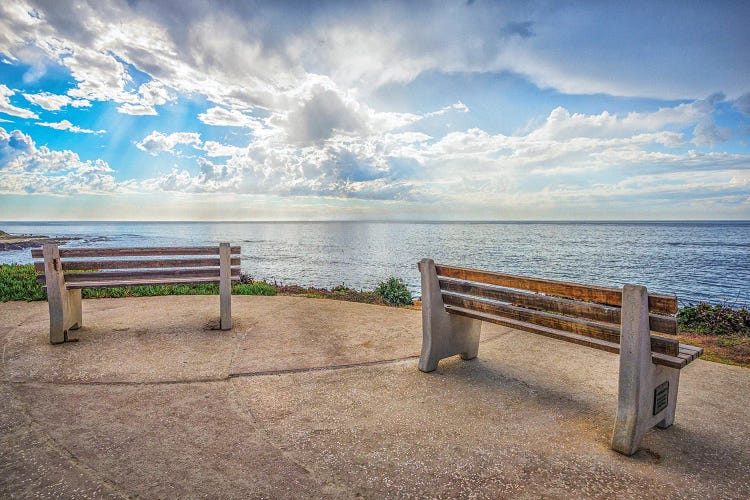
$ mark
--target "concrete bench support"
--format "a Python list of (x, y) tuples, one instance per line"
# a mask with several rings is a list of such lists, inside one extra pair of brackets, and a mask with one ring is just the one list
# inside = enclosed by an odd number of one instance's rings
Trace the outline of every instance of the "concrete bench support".
[(430, 259), (423, 259), (419, 264), (419, 269), (421, 273), (422, 303), (423, 341), (418, 367), (422, 372), (431, 372), (437, 368), (439, 360), (458, 354), (466, 360), (475, 358), (478, 354), (481, 326), (481, 321), (449, 314), (445, 309), (434, 261)]
[[(648, 300), (647, 287), (626, 284), (623, 288), (618, 403), (618, 408), (612, 441), (612, 449), (629, 456), (636, 452), (644, 434), (653, 427), (666, 428), (672, 425), (674, 421), (680, 370), (653, 363), (650, 340)], [(667, 400), (664, 408), (657, 412), (657, 397), (663, 402), (665, 395)]]
[(230, 243), (221, 243), (219, 248), (220, 270), (220, 281), (219, 285), (220, 297), (220, 326), (221, 330), (229, 330), (232, 328), (231, 309), (231, 267)]
[(75, 331), (82, 326), (81, 290), (66, 290), (65, 281), (58, 246), (54, 244), (44, 244), (42, 249), (44, 261), (45, 275), (50, 277), (46, 280), (50, 320), (50, 343), (55, 344), (78, 340)]

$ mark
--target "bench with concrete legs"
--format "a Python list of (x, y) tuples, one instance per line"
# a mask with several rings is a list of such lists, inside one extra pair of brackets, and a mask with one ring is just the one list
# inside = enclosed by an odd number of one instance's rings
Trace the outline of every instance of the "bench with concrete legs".
[(195, 247), (98, 248), (59, 248), (54, 244), (45, 244), (42, 248), (31, 250), (32, 257), (42, 261), (35, 261), (35, 269), (39, 271), (38, 280), (45, 284), (49, 306), (50, 322), (50, 343), (55, 344), (77, 340), (76, 332), (82, 325), (81, 289), (86, 288), (104, 288), (161, 285), (219, 283), (220, 301), (220, 326), (222, 330), (231, 330), (231, 282), (240, 279), (240, 247), (222, 243), (217, 246)]
[(631, 455), (637, 451), (643, 435), (653, 427), (665, 428), (671, 426), (674, 421), (680, 370), (702, 354), (702, 348), (681, 344), (675, 339), (652, 333), (677, 334), (677, 297), (668, 295), (649, 294), (644, 286), (625, 285), (622, 289), (599, 287), (434, 264), (430, 258), (419, 262), (422, 290), (423, 343), (418, 366), (421, 371), (430, 372), (437, 368), (439, 360), (459, 354), (463, 359), (472, 359), (478, 355), (481, 322), (485, 321), (597, 349), (620, 354), (618, 406), (611, 447), (620, 453)]

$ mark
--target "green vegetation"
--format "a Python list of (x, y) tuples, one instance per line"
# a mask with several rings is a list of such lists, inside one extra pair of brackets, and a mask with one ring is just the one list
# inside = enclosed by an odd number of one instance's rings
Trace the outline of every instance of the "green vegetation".
[(726, 305), (714, 305), (706, 303), (682, 307), (677, 314), (680, 332), (679, 337), (681, 342), (699, 346), (704, 348), (703, 359), (728, 364), (750, 367), (750, 311), (746, 308), (735, 309)]
[(323, 298), (373, 304), (384, 304), (382, 297), (373, 291), (356, 290), (342, 284), (335, 287), (330, 290), (324, 288), (310, 287), (304, 287), (296, 285), (276, 285), (275, 287), (279, 294), (285, 295), (302, 296), (310, 298)]
[(11, 300), (24, 300), (29, 301), (46, 299), (46, 294), (42, 287), (37, 281), (35, 268), (31, 265), (12, 265), (2, 264), (0, 267), (0, 301), (5, 302)]
[[(240, 282), (232, 284), (232, 294), (237, 295), (274, 295), (278, 294), (303, 296), (315, 298), (325, 298), (375, 304), (404, 305), (412, 305), (412, 300), (410, 294), (401, 280), (393, 277), (381, 283), (376, 291), (355, 290), (342, 284), (331, 289), (290, 285), (278, 285), (253, 280), (250, 276), (242, 274)], [(38, 283), (33, 265), (0, 264), (0, 302), (15, 300), (25, 301), (46, 300), (46, 295), (42, 285)], [(82, 294), (83, 298), (108, 298), (177, 295), (216, 295), (220, 292), (218, 284), (193, 284), (191, 285), (167, 285), (93, 289), (83, 289)]]
[(376, 289), (375, 292), (382, 297), (384, 302), (390, 305), (412, 305), (412, 299), (411, 294), (401, 279), (395, 277), (391, 277), (385, 281), (380, 283)]
[(712, 305), (705, 302), (680, 308), (677, 315), (680, 331), (689, 332), (705, 335), (730, 336), (750, 336), (750, 311), (746, 308), (735, 309), (724, 305)]
[[(15, 300), (32, 301), (46, 299), (46, 294), (41, 284), (37, 282), (35, 269), (32, 265), (0, 264), (0, 302)], [(195, 284), (191, 285), (173, 285), (145, 286), (121, 288), (83, 289), (82, 294), (83, 298), (110, 298), (173, 295), (216, 295), (220, 292), (218, 284)], [(239, 283), (233, 283), (232, 293), (236, 295), (274, 295), (278, 292), (275, 287), (267, 283), (254, 281), (246, 279)]]

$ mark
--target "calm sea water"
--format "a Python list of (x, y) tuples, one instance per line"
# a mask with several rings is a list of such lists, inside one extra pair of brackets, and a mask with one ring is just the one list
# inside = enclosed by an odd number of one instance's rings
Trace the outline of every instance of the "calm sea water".
[[(424, 223), (359, 222), (211, 223), (78, 222), (74, 223), (0, 223), (0, 228), (7, 232), (81, 238), (67, 246), (137, 246), (208, 245), (226, 241), (242, 246), (242, 269), (255, 278), (283, 283), (331, 287), (342, 283), (355, 288), (372, 288), (390, 275), (403, 278), (414, 294), (419, 295), (419, 276), (415, 265), (421, 258), (430, 257), (442, 263), (607, 286), (633, 283), (646, 285), (651, 291), (677, 294), (683, 304), (700, 301), (727, 302), (736, 305), (750, 305), (750, 221), (740, 222), (638, 222), (596, 223), (590, 222)], [(29, 250), (0, 252), (0, 263), (27, 263), (31, 261)]]

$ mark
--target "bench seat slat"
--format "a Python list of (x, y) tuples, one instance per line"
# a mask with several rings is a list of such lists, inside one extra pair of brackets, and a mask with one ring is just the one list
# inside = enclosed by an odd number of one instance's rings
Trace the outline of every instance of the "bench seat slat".
[[(59, 248), (60, 258), (83, 257), (109, 257), (142, 256), (179, 255), (187, 256), (190, 255), (219, 255), (219, 245), (214, 246), (188, 247), (134, 247), (112, 248)], [(33, 249), (31, 252), (33, 258), (43, 258), (42, 249)], [(230, 246), (230, 254), (235, 255), (239, 255), (241, 251), (241, 246)]]
[[(97, 260), (73, 261), (65, 260), (61, 260), (63, 271), (76, 270), (128, 269), (137, 268), (157, 268), (210, 267), (219, 267), (220, 263), (219, 258), (195, 258), (193, 259), (152, 259), (130, 260), (109, 260), (105, 261)], [(40, 272), (44, 272), (44, 262), (35, 262), (35, 269)], [(239, 256), (231, 259), (230, 265), (237, 266), (241, 264)]]
[[(511, 328), (525, 331), (605, 351), (618, 354), (621, 346), (617, 343), (554, 329), (487, 313), (463, 308), (455, 306), (447, 305), (446, 309), (449, 313), (502, 325)], [(652, 352), (652, 359), (654, 363), (678, 369), (685, 367), (691, 361), (681, 357), (656, 352)]]
[[(436, 264), (436, 271), (438, 276), (525, 290), (574, 299), (620, 307), (622, 303), (622, 293), (620, 289), (529, 277)], [(677, 296), (660, 294), (648, 294), (649, 311), (662, 314), (675, 314), (677, 310)]]
[(703, 354), (704, 350), (703, 348), (684, 344), (680, 344), (680, 355), (689, 356), (689, 361), (695, 360)]
[[(197, 268), (195, 269), (177, 269), (155, 270), (125, 271), (92, 272), (70, 273), (65, 273), (64, 277), (66, 285), (83, 282), (115, 282), (132, 279), (167, 279), (178, 277), (183, 279), (190, 278), (210, 277), (219, 278), (219, 268)], [(240, 268), (231, 268), (231, 276), (239, 277), (240, 273)], [(46, 282), (46, 276), (42, 274), (37, 277), (40, 282)]]
[[(175, 278), (155, 279), (133, 279), (121, 280), (116, 282), (106, 281), (95, 281), (66, 284), (66, 288), (70, 289), (93, 288), (116, 288), (138, 286), (163, 285), (192, 284), (202, 284), (219, 283), (219, 278), (207, 277), (190, 278), (176, 277)], [(232, 277), (231, 281), (239, 281), (239, 277)]]
[[(620, 341), (620, 327), (615, 325), (592, 322), (584, 319), (569, 317), (493, 302), (456, 295), (446, 292), (442, 296), (445, 304), (467, 309), (479, 311), (499, 316), (505, 316), (511, 319), (549, 328), (560, 330), (584, 336), (612, 342), (619, 345)], [(679, 343), (675, 340), (658, 336), (651, 336), (651, 349), (656, 352), (667, 354), (671, 356), (677, 356), (679, 352)]]
[[(539, 293), (520, 291), (488, 284), (458, 280), (451, 278), (438, 278), (441, 290), (468, 295), (475, 296), (508, 303), (518, 306), (569, 315), (619, 325), (621, 318), (621, 308), (545, 295)], [(675, 317), (650, 314), (650, 327), (652, 331), (670, 334), (677, 334), (677, 321)]]

